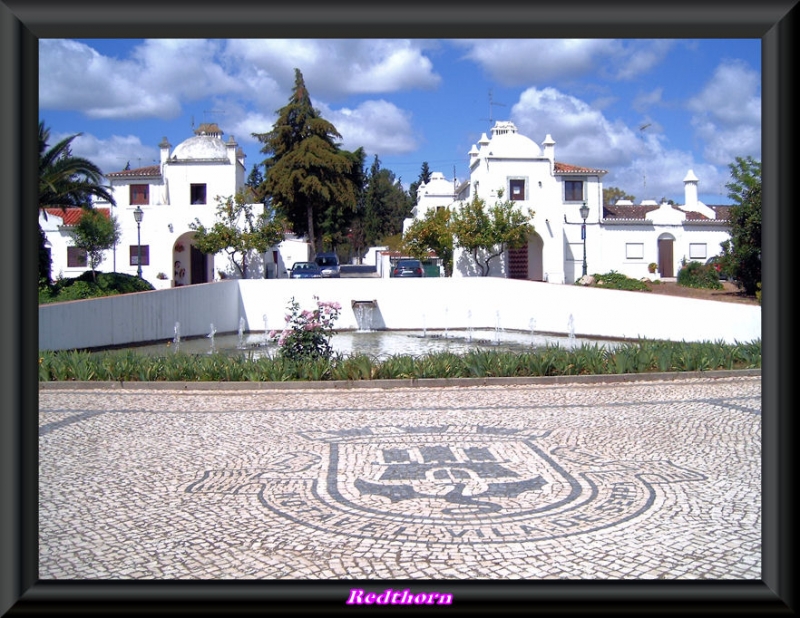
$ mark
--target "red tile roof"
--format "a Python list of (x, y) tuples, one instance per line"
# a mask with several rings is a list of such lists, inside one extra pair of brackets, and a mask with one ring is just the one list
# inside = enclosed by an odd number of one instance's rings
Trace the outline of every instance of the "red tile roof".
[(556, 161), (554, 164), (554, 171), (558, 174), (606, 174), (608, 170), (589, 168), (577, 166)]
[[(603, 207), (603, 219), (626, 221), (645, 221), (646, 213), (658, 209), (658, 206), (651, 205), (607, 205)], [(710, 219), (701, 213), (692, 211), (683, 211), (677, 205), (672, 205), (672, 208), (685, 214), (685, 220), (690, 222), (703, 221), (710, 221), (728, 222), (730, 206), (717, 205), (708, 207), (716, 212), (716, 219)]]
[(133, 169), (129, 169), (105, 174), (108, 177), (131, 177), (154, 176), (161, 176), (161, 169), (160, 165), (152, 165), (150, 166), (141, 167)]
[[(80, 219), (83, 209), (79, 207), (71, 207), (64, 210), (60, 208), (46, 208), (45, 210), (47, 214), (62, 218), (64, 226), (74, 226)], [(110, 215), (110, 208), (97, 208), (96, 210), (108, 218)]]

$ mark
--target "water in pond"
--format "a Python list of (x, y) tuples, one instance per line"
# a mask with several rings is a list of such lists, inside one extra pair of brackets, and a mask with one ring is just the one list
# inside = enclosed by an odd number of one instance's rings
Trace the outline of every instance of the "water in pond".
[[(445, 351), (461, 354), (475, 349), (522, 352), (554, 345), (567, 348), (579, 347), (583, 344), (595, 344), (605, 347), (613, 347), (617, 342), (579, 338), (572, 336), (552, 336), (529, 332), (508, 331), (498, 329), (479, 329), (439, 331), (427, 329), (422, 331), (341, 331), (330, 340), (334, 351), (345, 355), (364, 354), (380, 358), (399, 355), (410, 355), (417, 356), (432, 352)], [(277, 346), (267, 341), (263, 333), (237, 334), (218, 335), (212, 338), (208, 336), (181, 340), (180, 351), (191, 354), (207, 354), (215, 351), (230, 354), (251, 354), (255, 357), (276, 355)], [(174, 348), (170, 341), (164, 343), (130, 347), (139, 352), (160, 355), (172, 352)]]

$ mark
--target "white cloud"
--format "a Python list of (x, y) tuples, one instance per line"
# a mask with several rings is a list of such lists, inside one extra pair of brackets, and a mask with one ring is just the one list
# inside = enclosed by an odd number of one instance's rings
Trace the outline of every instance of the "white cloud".
[(631, 105), (634, 110), (638, 112), (643, 113), (650, 108), (661, 103), (663, 94), (663, 88), (657, 88), (649, 92), (639, 93), (634, 99)]
[(703, 90), (689, 100), (687, 107), (693, 114), (691, 122), (695, 129), (696, 135), (706, 143), (704, 154), (711, 162), (720, 165), (726, 165), (734, 161), (737, 156), (753, 156), (760, 159), (761, 133), (761, 110), (760, 75), (742, 62), (734, 61), (720, 64)]
[(490, 76), (506, 86), (546, 82), (564, 83), (591, 74), (602, 74), (611, 79), (630, 80), (649, 71), (663, 60), (672, 45), (671, 41), (629, 41), (609, 39), (491, 39), (487, 40), (460, 40), (453, 43), (467, 49), (465, 57), (477, 62)]
[(433, 64), (424, 52), (431, 45), (423, 41), (396, 39), (344, 39), (288, 40), (266, 39), (262, 40), (230, 40), (225, 53), (233, 60), (246, 63), (273, 77), (286, 93), (294, 83), (294, 68), (299, 69), (312, 96), (319, 98), (337, 98), (351, 94), (388, 93), (406, 89), (429, 89), (437, 87), (441, 79), (433, 70)]
[(362, 146), (370, 157), (375, 154), (382, 156), (411, 153), (417, 148), (417, 140), (414, 135), (410, 116), (407, 112), (384, 100), (365, 101), (354, 109), (344, 108), (338, 110), (328, 109), (321, 109), (323, 117), (332, 122), (342, 136), (342, 146), (349, 151)]
[(148, 40), (136, 48), (129, 59), (122, 60), (105, 56), (86, 45), (75, 41), (58, 39), (41, 39), (40, 44), (40, 108), (45, 109), (78, 110), (93, 118), (140, 118), (144, 117), (173, 118), (180, 115), (183, 102), (244, 89), (240, 82), (227, 74), (213, 59), (218, 46), (214, 41), (196, 40)]
[[(87, 134), (80, 134), (71, 143), (71, 150), (73, 155), (91, 160), (105, 173), (123, 170), (128, 162), (132, 168), (153, 165), (159, 161), (160, 153), (155, 145), (143, 145), (139, 137), (130, 135), (126, 136), (114, 135), (107, 139), (100, 139), (93, 135)], [(51, 136), (51, 145), (70, 135), (55, 134)]]
[(620, 121), (612, 121), (584, 101), (551, 88), (538, 89), (530, 88), (523, 92), (518, 102), (512, 107), (512, 118), (520, 132), (541, 144), (548, 132), (556, 142), (555, 153), (557, 161), (585, 167), (605, 169), (609, 173), (602, 179), (605, 187), (616, 186), (635, 196), (638, 200), (668, 198), (683, 203), (683, 179), (689, 169), (693, 169), (700, 180), (700, 188), (715, 192), (719, 188), (720, 172), (716, 166), (698, 164), (691, 152), (674, 149), (670, 149), (658, 123), (653, 121), (646, 131), (640, 131), (638, 126), (630, 127)]

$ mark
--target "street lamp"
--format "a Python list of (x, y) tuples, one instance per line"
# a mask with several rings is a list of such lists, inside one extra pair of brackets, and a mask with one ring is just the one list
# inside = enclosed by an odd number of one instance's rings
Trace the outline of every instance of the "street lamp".
[(143, 215), (144, 213), (140, 206), (137, 206), (133, 212), (135, 220), (137, 224), (137, 274), (140, 279), (142, 278), (141, 255), (140, 225), (143, 219)]
[(582, 271), (583, 277), (587, 275), (586, 247), (586, 220), (589, 214), (589, 208), (584, 201), (582, 206), (579, 210), (581, 216), (583, 220), (581, 231), (581, 235), (583, 243), (583, 260)]

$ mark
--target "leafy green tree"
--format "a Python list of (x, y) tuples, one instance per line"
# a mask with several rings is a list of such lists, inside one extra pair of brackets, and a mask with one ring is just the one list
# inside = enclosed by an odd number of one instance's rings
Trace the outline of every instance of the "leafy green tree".
[(734, 277), (738, 285), (748, 295), (755, 295), (761, 281), (761, 162), (749, 157), (738, 157), (730, 166), (732, 181), (725, 185), (729, 191), (728, 195), (734, 203), (730, 210), (731, 239), (721, 243), (722, 251), (721, 266), (724, 271)]
[(413, 205), (417, 204), (418, 197), (417, 192), (420, 185), (428, 183), (431, 178), (431, 172), (427, 161), (422, 163), (422, 165), (418, 179), (411, 184), (408, 192)]
[(335, 204), (338, 208), (355, 209), (357, 194), (351, 178), (353, 160), (339, 148), (338, 141), (342, 138), (333, 124), (322, 118), (318, 110), (314, 109), (300, 69), (295, 69), (295, 85), (288, 104), (278, 111), (278, 118), (269, 133), (253, 134), (263, 145), (261, 152), (269, 157), (264, 161), (266, 179), (263, 185), (266, 196), (272, 198), (273, 204), (290, 222), (295, 233), (307, 235), (313, 253), (322, 245), (322, 231), (320, 223), (328, 209)]
[(635, 203), (635, 196), (628, 194), (621, 189), (616, 187), (608, 187), (603, 189), (603, 203), (607, 205), (614, 205), (619, 199), (629, 200)]
[(286, 222), (282, 216), (275, 214), (269, 206), (264, 205), (261, 213), (254, 213), (254, 205), (251, 200), (252, 196), (249, 192), (240, 192), (232, 197), (217, 197), (216, 222), (208, 229), (197, 218), (189, 227), (195, 231), (193, 243), (201, 252), (213, 254), (223, 252), (227, 253), (242, 279), (247, 277), (247, 259), (250, 252), (264, 253), (284, 238)]
[[(491, 261), (503, 255), (508, 249), (523, 247), (534, 228), (530, 221), (533, 215), (532, 210), (526, 214), (517, 209), (513, 201), (499, 201), (487, 209), (485, 201), (476, 195), (471, 201), (465, 204), (451, 214), (451, 228), (455, 236), (455, 246), (466, 250), (477, 265), (481, 276), (489, 275)], [(502, 192), (498, 192), (498, 196), (502, 200)]]
[(255, 202), (264, 203), (264, 188), (263, 190), (264, 177), (258, 165), (254, 164), (245, 182), (245, 185), (250, 191), (253, 196), (253, 201)]
[(118, 222), (111, 214), (107, 216), (96, 209), (85, 208), (80, 218), (70, 231), (74, 241), (74, 246), (85, 251), (88, 264), (92, 272), (93, 281), (96, 281), (96, 269), (103, 259), (103, 252), (113, 247), (119, 242), (121, 234)]
[[(351, 169), (348, 177), (355, 191), (356, 203), (355, 207), (346, 206), (339, 202), (332, 202), (325, 208), (320, 221), (320, 228), (322, 232), (322, 250), (339, 251), (340, 246), (348, 244), (348, 237), (349, 231), (354, 221), (363, 217), (363, 210), (364, 194), (366, 183), (366, 176), (364, 170), (365, 152), (363, 148), (359, 148), (352, 152), (343, 150), (342, 153), (351, 160)], [(346, 255), (340, 255), (340, 259), (345, 259)]]
[(381, 167), (379, 158), (375, 156), (368, 176), (365, 197), (364, 225), (367, 245), (375, 245), (387, 237), (402, 233), (404, 219), (411, 216), (413, 203), (396, 178), (393, 172)]
[(442, 259), (445, 271), (445, 276), (451, 276), (453, 267), (453, 233), (450, 223), (450, 210), (446, 208), (429, 209), (423, 218), (417, 219), (410, 225), (403, 237), (405, 251), (410, 255), (419, 259), (427, 258), (431, 251)]
[[(92, 207), (92, 198), (98, 198), (108, 201), (111, 205), (116, 205), (110, 190), (102, 185), (103, 177), (101, 169), (85, 158), (72, 156), (71, 144), (81, 133), (62, 139), (54, 145), (50, 146), (50, 131), (41, 120), (38, 127), (39, 167), (38, 206), (46, 220), (46, 208), (60, 208), (64, 210), (70, 207)], [(45, 241), (46, 237), (40, 227), (39, 242), (39, 281), (48, 285), (51, 283), (50, 261), (41, 257), (46, 255)]]

